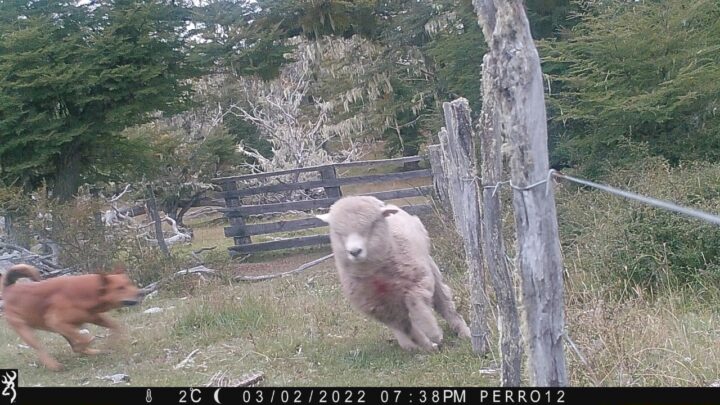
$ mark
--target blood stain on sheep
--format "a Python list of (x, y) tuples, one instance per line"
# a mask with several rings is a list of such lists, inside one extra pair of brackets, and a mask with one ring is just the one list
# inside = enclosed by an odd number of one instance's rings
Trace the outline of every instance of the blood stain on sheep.
[(376, 277), (377, 278), (373, 278), (371, 282), (375, 291), (378, 295), (384, 295), (390, 291), (390, 287), (388, 283), (384, 280), (382, 278)]

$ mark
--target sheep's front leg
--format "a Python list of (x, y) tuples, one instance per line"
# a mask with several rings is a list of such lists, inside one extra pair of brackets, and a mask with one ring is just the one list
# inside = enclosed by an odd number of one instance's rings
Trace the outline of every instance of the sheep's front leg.
[(443, 338), (442, 332), (434, 316), (430, 302), (430, 298), (420, 293), (408, 293), (405, 300), (408, 309), (411, 326), (409, 333), (410, 338), (419, 346), (424, 349), (430, 351), (436, 351)]

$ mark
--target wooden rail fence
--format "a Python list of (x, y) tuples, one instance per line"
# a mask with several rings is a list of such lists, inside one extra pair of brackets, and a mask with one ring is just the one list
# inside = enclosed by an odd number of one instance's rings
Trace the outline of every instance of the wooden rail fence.
[[(231, 255), (326, 244), (330, 243), (329, 234), (310, 235), (265, 242), (253, 242), (253, 236), (323, 227), (328, 225), (314, 217), (284, 220), (266, 223), (248, 223), (248, 217), (263, 214), (297, 212), (307, 212), (318, 209), (326, 209), (344, 195), (342, 187), (354, 185), (399, 182), (421, 179), (427, 180), (424, 185), (372, 192), (359, 194), (373, 196), (384, 201), (396, 199), (429, 196), (433, 191), (432, 170), (422, 168), (408, 171), (340, 177), (338, 173), (340, 169), (367, 168), (420, 162), (426, 160), (422, 155), (390, 159), (360, 161), (253, 174), (240, 175), (213, 179), (214, 183), (221, 185), (223, 190), (220, 194), (225, 200), (225, 208), (220, 209), (229, 220), (229, 226), (225, 228), (225, 236), (234, 238), (234, 245), (229, 248)], [(311, 189), (324, 188), (324, 198), (251, 205), (244, 204), (241, 199), (264, 194)], [(248, 186), (245, 182), (301, 173), (319, 173), (319, 179), (298, 182)], [(432, 211), (432, 207), (426, 203), (402, 206), (403, 209), (414, 215), (424, 214)]]

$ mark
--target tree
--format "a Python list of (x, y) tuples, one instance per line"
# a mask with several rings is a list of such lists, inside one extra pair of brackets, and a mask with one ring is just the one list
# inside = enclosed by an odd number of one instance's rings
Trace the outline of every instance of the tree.
[(581, 21), (569, 32), (568, 40), (548, 42), (543, 48), (546, 70), (552, 77), (551, 91), (555, 130), (553, 154), (555, 162), (581, 166), (591, 173), (600, 173), (621, 162), (635, 163), (638, 153), (649, 153), (663, 156), (673, 163), (698, 159), (716, 160), (720, 155), (720, 114), (718, 114), (720, 83), (720, 4), (713, 0), (701, 0), (690, 3), (679, 0), (660, 2), (596, 2), (583, 12)]
[(52, 187), (53, 195), (61, 200), (68, 200), (83, 181), (91, 181), (102, 172), (102, 168), (123, 158), (115, 147), (127, 141), (119, 134), (125, 127), (150, 121), (155, 111), (173, 111), (188, 94), (188, 87), (183, 81), (195, 72), (186, 62), (184, 29), (187, 10), (172, 1), (103, 0), (86, 3), (44, 1), (24, 2), (0, 2), (0, 36), (0, 173), (0, 178), (7, 183), (19, 182), (27, 189), (33, 189), (46, 180)]

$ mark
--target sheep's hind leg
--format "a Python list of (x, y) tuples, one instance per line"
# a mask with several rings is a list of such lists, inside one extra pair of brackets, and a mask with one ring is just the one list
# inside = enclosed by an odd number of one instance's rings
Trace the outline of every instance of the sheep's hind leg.
[(442, 281), (442, 277), (438, 267), (432, 258), (430, 258), (430, 264), (433, 270), (436, 284), (433, 299), (433, 306), (448, 323), (450, 327), (459, 337), (470, 338), (471, 334), (470, 330), (465, 321), (457, 311), (453, 302), (450, 288)]
[(411, 351), (415, 350), (419, 348), (407, 334), (397, 329), (391, 328), (391, 329), (395, 336), (401, 348), (405, 350)]

